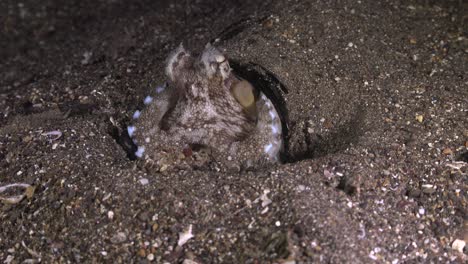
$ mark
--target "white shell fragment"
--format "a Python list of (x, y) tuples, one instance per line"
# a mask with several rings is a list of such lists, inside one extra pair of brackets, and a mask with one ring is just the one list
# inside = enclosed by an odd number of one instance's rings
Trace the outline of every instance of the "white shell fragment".
[(179, 233), (179, 235), (178, 246), (182, 246), (189, 240), (195, 236), (192, 233), (192, 225), (190, 224), (188, 228), (189, 229), (184, 230), (184, 232)]
[(140, 184), (145, 185), (149, 184), (149, 180), (146, 178), (142, 178), (139, 180)]
[(452, 249), (461, 252), (459, 253), (463, 253), (464, 247), (466, 246), (466, 242), (463, 240), (457, 239), (456, 238), (452, 244)]
[(271, 192), (269, 191), (271, 190), (267, 189), (265, 190), (264, 190), (262, 195), (260, 197), (261, 202), (262, 200), (261, 206), (264, 207), (265, 207), (271, 204), (272, 202), (272, 200), (266, 196)]
[(15, 184), (10, 184), (3, 186), (0, 187), (0, 193), (2, 193), (9, 189), (16, 188), (23, 188), (24, 190), (23, 194), (17, 195), (13, 195), (8, 197), (4, 197), (0, 196), (0, 201), (5, 202), (3, 203), (14, 204), (19, 203), (22, 199), (28, 195), (28, 189), (32, 188), (33, 187), (29, 184), (23, 183), (13, 183)]

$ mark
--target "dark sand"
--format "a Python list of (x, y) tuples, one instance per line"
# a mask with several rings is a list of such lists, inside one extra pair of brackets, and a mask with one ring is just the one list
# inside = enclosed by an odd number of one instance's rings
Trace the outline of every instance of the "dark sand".
[[(271, 263), (275, 262), (378, 263), (466, 263), (466, 251), (453, 249), (455, 244), (468, 240), (467, 198), (468, 144), (468, 4), (464, 1), (351, 1), (241, 1), (177, 1), (173, 4), (163, 1), (77, 0), (63, 1), (1, 0), (0, 8), (0, 186), (12, 183), (28, 183), (35, 187), (34, 194), (16, 204), (0, 204), (0, 263), (91, 263), (146, 263)], [(158, 172), (142, 169), (138, 162), (129, 159), (120, 142), (119, 132), (125, 127), (149, 90), (164, 82), (163, 66), (167, 54), (183, 40), (189, 48), (199, 49), (216, 37), (222, 38), (217, 45), (239, 63), (257, 63), (272, 72), (290, 91), (283, 94), (289, 114), (288, 163), (238, 172), (222, 172), (211, 167)], [(178, 247), (179, 235), (191, 226), (194, 237)], [(43, 133), (59, 130), (63, 135), (55, 141)], [(18, 194), (22, 190), (14, 189), (0, 195)]]

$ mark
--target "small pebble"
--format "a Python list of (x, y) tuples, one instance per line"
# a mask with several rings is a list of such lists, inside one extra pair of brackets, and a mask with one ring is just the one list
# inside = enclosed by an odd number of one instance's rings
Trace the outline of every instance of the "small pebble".
[(450, 148), (446, 148), (443, 150), (443, 154), (445, 155), (449, 155), (453, 154), (453, 152)]
[(154, 254), (148, 254), (147, 258), (149, 261), (153, 261), (154, 259)]
[(156, 223), (152, 225), (152, 231), (154, 232), (158, 230), (159, 225)]
[(422, 123), (424, 118), (423, 115), (416, 115), (415, 119), (420, 123)]
[(466, 246), (466, 242), (463, 240), (457, 239), (456, 238), (452, 244), (452, 249), (460, 252), (463, 253), (464, 247)]
[(8, 263), (6, 264), (11, 263), (12, 263), (14, 259), (14, 256), (10, 255), (8, 255), (6, 259), (5, 259), (3, 263)]
[(114, 216), (114, 212), (112, 211), (108, 211), (107, 215), (110, 220), (112, 220)]
[(110, 240), (112, 243), (116, 244), (125, 242), (127, 239), (127, 237), (125, 233), (123, 232), (119, 232), (113, 236)]
[(146, 178), (142, 178), (139, 180), (140, 184), (145, 185), (147, 185), (149, 182), (150, 181)]
[(145, 249), (141, 248), (143, 249), (138, 250), (137, 255), (140, 257), (146, 257), (146, 253)]
[(161, 166), (160, 171), (161, 172), (163, 172), (167, 170), (168, 169), (168, 165), (165, 164)]
[(424, 215), (425, 213), (425, 209), (421, 207), (422, 208), (419, 208), (418, 212), (420, 215)]
[(185, 260), (181, 263), (184, 264), (198, 264), (198, 263), (192, 260), (188, 259), (183, 259)]
[(435, 186), (431, 184), (424, 184), (420, 187), (422, 187), (422, 192), (426, 194), (431, 194), (435, 192), (436, 190)]

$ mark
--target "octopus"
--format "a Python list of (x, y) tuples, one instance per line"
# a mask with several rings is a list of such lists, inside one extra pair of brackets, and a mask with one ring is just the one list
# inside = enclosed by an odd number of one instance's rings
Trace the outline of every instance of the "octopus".
[(165, 68), (167, 79), (165, 85), (156, 87), (144, 100), (145, 109), (135, 111), (132, 116), (133, 122), (126, 130), (136, 146), (134, 155), (148, 164), (155, 165), (160, 168), (166, 164), (185, 159), (200, 159), (199, 153), (205, 153), (209, 160), (221, 163), (233, 163), (248, 166), (260, 164), (272, 164), (280, 162), (280, 153), (283, 147), (283, 143), (281, 119), (271, 100), (249, 82), (237, 75), (231, 68), (227, 58), (221, 51), (209, 43), (199, 55), (192, 55), (181, 45), (168, 56)]

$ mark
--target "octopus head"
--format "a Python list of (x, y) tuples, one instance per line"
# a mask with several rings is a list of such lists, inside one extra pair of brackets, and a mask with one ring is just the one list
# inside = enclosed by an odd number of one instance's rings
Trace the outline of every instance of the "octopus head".
[(200, 61), (203, 67), (202, 69), (205, 73), (208, 78), (210, 79), (214, 77), (220, 77), (223, 81), (229, 78), (231, 74), (231, 69), (228, 62), (227, 58), (217, 49), (209, 43), (208, 43), (200, 57)]
[(182, 44), (174, 51), (170, 55), (167, 61), (166, 71), (169, 81), (173, 83), (181, 93), (190, 98), (209, 98), (211, 94), (217, 94), (221, 96), (232, 96), (242, 107), (249, 116), (255, 116), (256, 112), (255, 105), (256, 96), (254, 87), (247, 81), (237, 76), (233, 73), (226, 56), (220, 50), (208, 43), (205, 48), (199, 56), (194, 57), (184, 48)]

